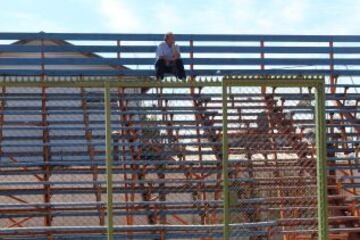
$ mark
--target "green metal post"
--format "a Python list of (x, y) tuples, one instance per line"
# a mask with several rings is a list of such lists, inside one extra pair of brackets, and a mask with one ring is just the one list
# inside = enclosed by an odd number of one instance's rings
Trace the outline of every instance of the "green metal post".
[(223, 211), (224, 217), (223, 221), (224, 227), (223, 233), (224, 239), (224, 240), (228, 240), (230, 237), (230, 211), (229, 207), (230, 203), (229, 189), (228, 170), (228, 144), (227, 123), (228, 125), (227, 116), (227, 98), (228, 98), (226, 81), (223, 81), (222, 92), (222, 112), (223, 110), (222, 129), (223, 134), (222, 137), (222, 163), (223, 185), (223, 189), (224, 213)]
[(105, 82), (104, 91), (104, 98), (105, 118), (106, 152), (106, 176), (107, 182), (106, 180), (107, 196), (107, 240), (113, 240), (113, 203), (112, 182), (112, 169), (113, 163), (112, 152), (111, 131), (112, 133), (111, 122), (111, 109), (110, 90), (110, 86), (109, 82)]
[(327, 184), (327, 161), (326, 138), (326, 133), (325, 110), (325, 88), (324, 83), (319, 83), (316, 89), (316, 134), (317, 156), (317, 184), (318, 218), (318, 230), (319, 234), (318, 239), (321, 240), (328, 240), (328, 216), (327, 209), (328, 211)]

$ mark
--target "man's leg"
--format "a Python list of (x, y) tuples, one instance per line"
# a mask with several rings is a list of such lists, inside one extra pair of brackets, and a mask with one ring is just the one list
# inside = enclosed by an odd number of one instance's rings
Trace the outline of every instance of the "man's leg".
[(165, 60), (163, 59), (158, 59), (155, 64), (156, 78), (159, 80), (164, 78), (165, 68), (166, 70)]
[(183, 63), (181, 59), (177, 59), (175, 62), (175, 74), (178, 78), (182, 79), (186, 79), (186, 76)]

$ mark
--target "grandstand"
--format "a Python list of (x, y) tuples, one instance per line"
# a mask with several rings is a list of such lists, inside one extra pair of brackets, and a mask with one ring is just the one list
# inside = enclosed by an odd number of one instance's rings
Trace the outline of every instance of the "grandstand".
[[(316, 138), (316, 89), (312, 82), (324, 82), (326, 129), (327, 189), (328, 239), (360, 239), (359, 216), (359, 129), (359, 71), (360, 36), (260, 35), (177, 35), (188, 77), (184, 83), (168, 75), (164, 81), (155, 80), (153, 67), (156, 44), (163, 38), (161, 34), (104, 34), (42, 33), (0, 33), (0, 239), (224, 239), (224, 231), (229, 231), (229, 239), (274, 239), (291, 240), (318, 239), (319, 200), (318, 149)], [(223, 85), (228, 80), (239, 83), (228, 86), (225, 99)], [(228, 170), (224, 176), (224, 152), (228, 157)], [(288, 82), (289, 87), (272, 85), (273, 81)], [(253, 81), (265, 83), (250, 87), (242, 84)], [(224, 118), (228, 129), (224, 133)]]

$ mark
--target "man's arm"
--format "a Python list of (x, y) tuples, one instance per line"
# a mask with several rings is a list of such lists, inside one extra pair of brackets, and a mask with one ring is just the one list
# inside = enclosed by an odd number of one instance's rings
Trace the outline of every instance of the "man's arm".
[(156, 57), (159, 59), (164, 59), (164, 55), (163, 50), (161, 46), (162, 45), (158, 45), (156, 52)]
[(172, 46), (173, 55), (173, 59), (175, 60), (180, 58), (180, 50), (179, 46), (174, 43)]

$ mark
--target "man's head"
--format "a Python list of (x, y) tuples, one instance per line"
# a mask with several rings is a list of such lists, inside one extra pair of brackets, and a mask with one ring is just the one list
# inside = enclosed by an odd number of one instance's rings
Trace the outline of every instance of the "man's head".
[(167, 32), (169, 33), (166, 33), (164, 37), (164, 41), (168, 44), (171, 45), (175, 43), (175, 38), (173, 33), (171, 32)]

